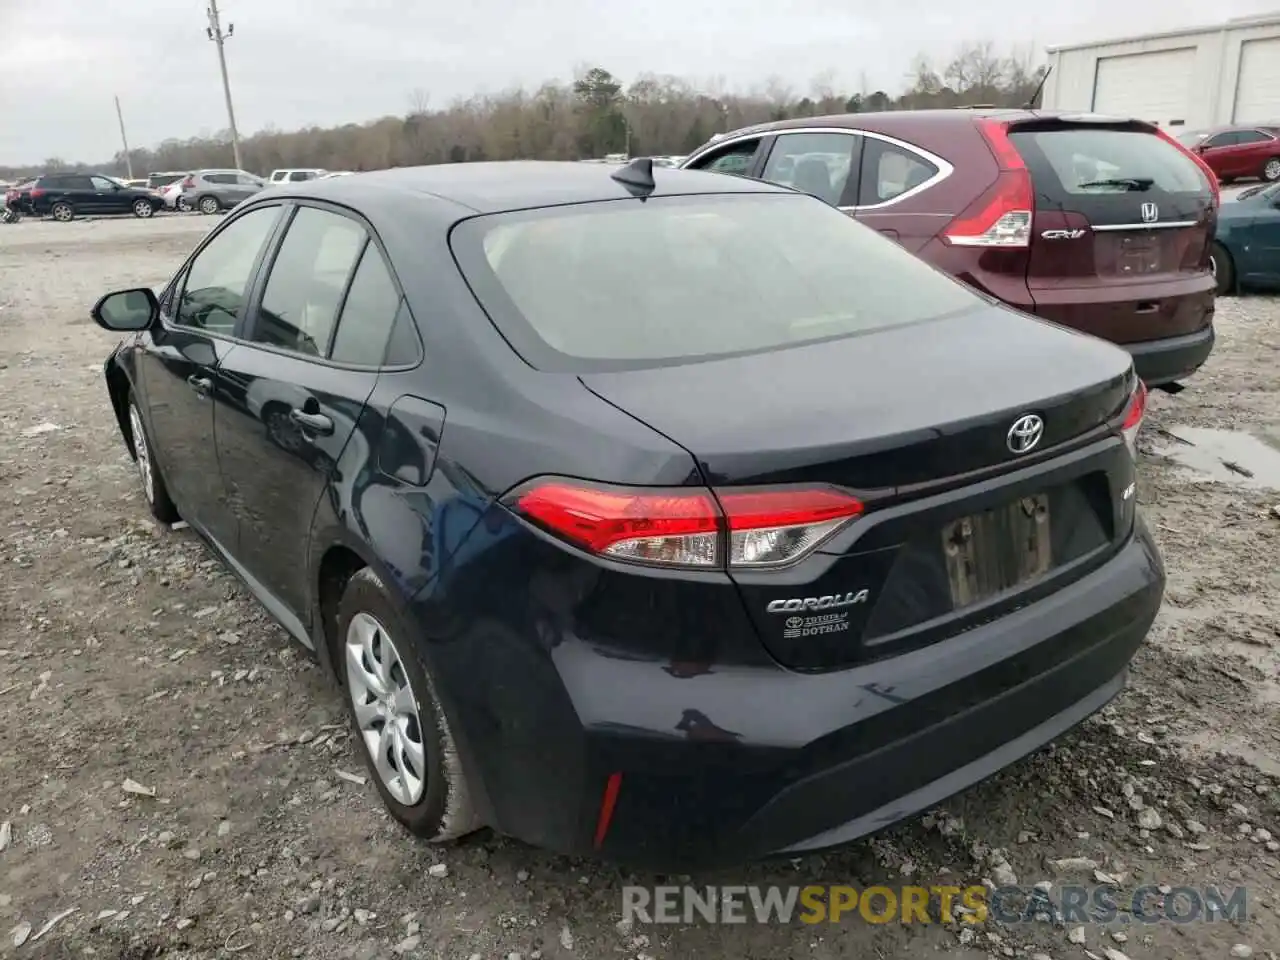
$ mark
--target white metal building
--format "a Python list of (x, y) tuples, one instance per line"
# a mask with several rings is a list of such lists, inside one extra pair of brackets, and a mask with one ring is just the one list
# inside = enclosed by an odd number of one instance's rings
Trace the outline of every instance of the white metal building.
[(1136, 37), (1049, 48), (1050, 72), (1041, 102), (1045, 108), (1073, 110), (1132, 116), (1168, 127), (1191, 129), (1237, 123), (1280, 123), (1280, 12), (1268, 15), (1234, 19), (1218, 26), (1181, 29)]

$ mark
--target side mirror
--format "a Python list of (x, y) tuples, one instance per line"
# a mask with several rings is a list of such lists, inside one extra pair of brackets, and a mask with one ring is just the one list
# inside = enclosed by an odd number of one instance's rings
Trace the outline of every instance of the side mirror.
[(107, 330), (124, 332), (145, 330), (150, 327), (158, 317), (159, 305), (154, 292), (147, 287), (109, 293), (100, 299), (91, 310), (91, 317), (100, 326)]

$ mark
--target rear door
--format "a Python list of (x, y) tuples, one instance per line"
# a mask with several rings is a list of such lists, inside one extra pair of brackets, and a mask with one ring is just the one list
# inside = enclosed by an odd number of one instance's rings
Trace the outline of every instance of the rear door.
[(224, 358), (218, 374), (242, 399), (238, 405), (218, 407), (216, 426), (218, 454), (240, 530), (237, 559), (274, 597), (305, 623), (308, 618), (307, 554), (310, 526), (317, 504), (337, 472), (336, 467), (378, 377), (380, 351), (356, 353), (338, 333), (338, 319), (348, 298), (360, 302), (363, 277), (378, 264), (360, 266), (370, 237), (363, 222), (333, 208), (296, 205), (283, 237), (255, 286), (242, 342)]
[(1012, 126), (1009, 138), (1025, 162), (1033, 182), (1036, 200), (1027, 281), (1037, 315), (1122, 344), (1152, 341), (1201, 330), (1211, 321), (1214, 283), (1208, 267), (1208, 249), (1216, 224), (1216, 202), (1207, 176), (1189, 154), (1142, 124), (1081, 124), (1044, 120)]
[(929, 189), (950, 174), (950, 166), (939, 157), (903, 141), (869, 132), (865, 135), (861, 152), (855, 212), (857, 219), (894, 240), (915, 254), (922, 250), (955, 213), (942, 196)]

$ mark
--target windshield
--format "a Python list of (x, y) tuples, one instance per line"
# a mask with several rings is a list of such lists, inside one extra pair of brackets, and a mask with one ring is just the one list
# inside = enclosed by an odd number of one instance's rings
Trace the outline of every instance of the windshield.
[(480, 217), (461, 223), (450, 238), (459, 262), (488, 314), (526, 360), (538, 368), (602, 369), (651, 365), (778, 348), (938, 318), (972, 308), (977, 301), (968, 289), (928, 266), (898, 245), (818, 200), (791, 194), (738, 194), (605, 202)]

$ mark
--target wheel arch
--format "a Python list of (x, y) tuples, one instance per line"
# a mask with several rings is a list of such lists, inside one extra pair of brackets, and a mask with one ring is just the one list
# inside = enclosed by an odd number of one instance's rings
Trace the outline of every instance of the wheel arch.
[(117, 423), (124, 439), (131, 458), (136, 460), (136, 451), (128, 411), (128, 399), (132, 389), (132, 383), (127, 373), (119, 362), (117, 355), (113, 354), (105, 364), (105, 374), (108, 392)]

